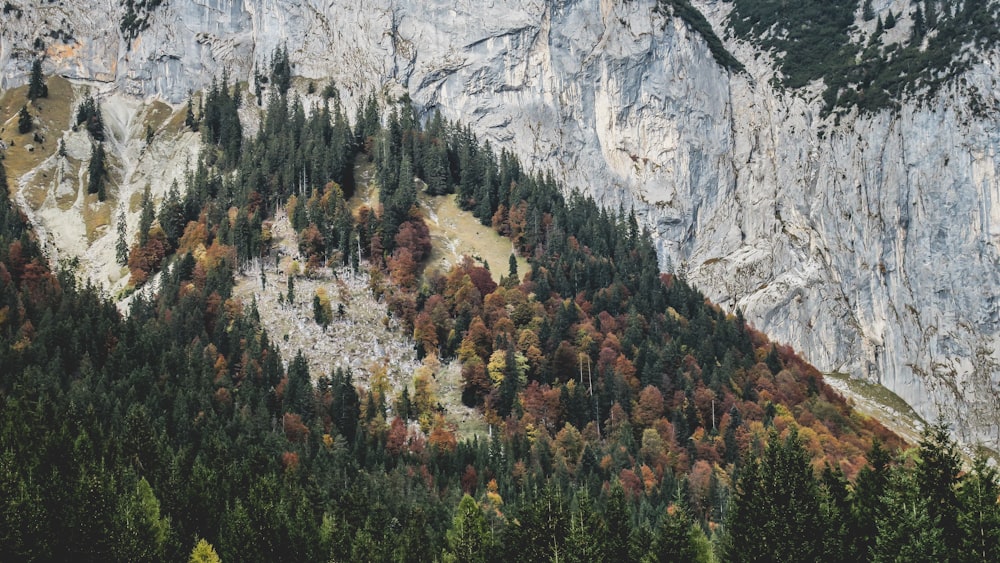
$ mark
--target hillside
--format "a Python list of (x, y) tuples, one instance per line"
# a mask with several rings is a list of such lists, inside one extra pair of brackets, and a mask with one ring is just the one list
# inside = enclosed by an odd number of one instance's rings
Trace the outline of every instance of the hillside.
[(439, 110), (446, 119), (463, 121), (480, 139), (516, 155), (528, 170), (549, 170), (562, 185), (579, 187), (609, 209), (634, 209), (639, 223), (650, 228), (663, 271), (682, 271), (716, 303), (807, 355), (823, 372), (840, 372), (888, 387), (928, 420), (947, 419), (965, 444), (1000, 444), (996, 397), (1000, 332), (994, 295), (999, 284), (995, 219), (1000, 130), (997, 126), (997, 2), (877, 1), (800, 2), (788, 9), (768, 0), (716, 2), (678, 0), (482, 3), (381, 0), (359, 4), (337, 0), (320, 6), (313, 2), (109, 2), (99, 18), (88, 3), (71, 1), (33, 6), (10, 0), (0, 37), (0, 83), (6, 89), (24, 84), (36, 59), (47, 72), (96, 84), (121, 96), (180, 104), (227, 71), (253, 98), (277, 47), (286, 46), (295, 79), (321, 90), (333, 79), (351, 116), (373, 94), (385, 103), (408, 98), (423, 121)]
[[(307, 83), (293, 83), (279, 50), (257, 107), (244, 86), (215, 80), (189, 118), (184, 106), (171, 109), (172, 137), (199, 145), (174, 148), (198, 155), (159, 199), (140, 191), (128, 245), (128, 314), (70, 270), (52, 271), (33, 231), (8, 197), (0, 201), (0, 435), (0, 559), (183, 560), (194, 550), (217, 550), (224, 560), (421, 560), (461, 558), (536, 560), (752, 559), (761, 557), (800, 560), (896, 554), (918, 528), (927, 539), (911, 550), (931, 557), (996, 549), (975, 541), (998, 530), (991, 522), (976, 528), (969, 515), (996, 515), (996, 474), (980, 463), (964, 475), (944, 426), (928, 429), (913, 452), (875, 420), (857, 412), (801, 357), (713, 305), (681, 276), (661, 275), (652, 235), (632, 213), (602, 209), (593, 199), (524, 168), (515, 156), (480, 142), (470, 128), (434, 116), (423, 124), (407, 104), (381, 105), (372, 96), (349, 121), (335, 86), (309, 95)], [(79, 134), (96, 150), (103, 131), (89, 118)], [(491, 265), (468, 258), (439, 261), (446, 248), (467, 248)], [(104, 202), (132, 188), (111, 174)], [(108, 153), (133, 154), (128, 143)]]

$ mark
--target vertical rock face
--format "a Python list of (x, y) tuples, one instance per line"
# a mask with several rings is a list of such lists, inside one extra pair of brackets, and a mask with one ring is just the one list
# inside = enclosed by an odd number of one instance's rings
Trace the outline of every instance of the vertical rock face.
[[(350, 104), (373, 88), (392, 98), (407, 93), (420, 108), (471, 124), (481, 136), (520, 155), (528, 165), (548, 170), (609, 206), (634, 207), (657, 234), (664, 267), (681, 267), (712, 299), (730, 308), (741, 307), (752, 322), (780, 341), (792, 344), (823, 370), (837, 370), (883, 382), (928, 419), (948, 418), (962, 439), (1000, 446), (1000, 377), (997, 245), (1000, 235), (1000, 139), (994, 90), (1000, 57), (992, 52), (954, 87), (929, 101), (904, 104), (900, 112), (821, 118), (815, 94), (776, 92), (769, 84), (773, 70), (747, 46), (731, 45), (749, 72), (733, 76), (715, 64), (702, 38), (679, 20), (658, 12), (654, 0), (528, 0), (501, 2), (390, 0), (169, 0), (148, 15), (149, 26), (127, 42), (118, 25), (123, 9), (107, 0), (96, 11), (89, 2), (66, 0), (59, 6), (25, 7), (21, 18), (6, 17), (0, 33), (0, 78), (3, 88), (26, 81), (35, 38), (44, 36), (47, 71), (108, 83), (129, 95), (179, 102), (226, 70), (235, 78), (251, 81), (256, 64), (265, 70), (272, 50), (286, 44), (297, 74), (324, 82), (333, 77)], [(728, 5), (707, 1), (696, 5), (718, 25)], [(971, 111), (970, 86), (986, 95), (987, 116)], [(54, 39), (49, 32), (68, 29), (71, 39)]]

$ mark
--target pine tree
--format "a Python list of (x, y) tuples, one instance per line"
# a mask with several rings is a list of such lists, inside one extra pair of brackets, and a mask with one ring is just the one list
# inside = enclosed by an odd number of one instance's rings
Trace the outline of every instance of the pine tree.
[(852, 512), (850, 516), (852, 525), (850, 540), (854, 545), (849, 549), (860, 557), (864, 557), (874, 548), (876, 541), (876, 520), (884, 512), (884, 496), (888, 488), (891, 471), (889, 452), (884, 449), (880, 441), (876, 439), (866, 456), (868, 464), (861, 469), (857, 475), (851, 495)]
[(27, 109), (26, 105), (24, 104), (18, 113), (18, 132), (21, 134), (25, 134), (31, 131), (33, 126), (33, 121), (31, 116)]
[(185, 126), (194, 132), (198, 132), (198, 122), (195, 117), (193, 107), (193, 101), (191, 96), (189, 95), (187, 102), (187, 106), (185, 120)]
[(972, 470), (962, 481), (959, 491), (959, 499), (961, 506), (958, 521), (963, 537), (962, 553), (967, 561), (1000, 561), (1000, 504), (996, 501), (1000, 495), (1000, 481), (997, 469), (988, 465), (984, 457), (978, 455), (974, 462)]
[(823, 552), (823, 537), (815, 531), (826, 529), (821, 517), (820, 491), (807, 456), (795, 429), (784, 441), (773, 432), (762, 459), (750, 458), (740, 470), (727, 524), (728, 534), (725, 545), (726, 556), (733, 561), (817, 561)]
[(88, 176), (89, 180), (88, 187), (88, 193), (96, 193), (99, 201), (104, 201), (106, 197), (105, 182), (107, 172), (105, 164), (105, 152), (103, 148), (103, 143), (98, 143), (92, 148), (92, 152), (88, 167)]
[(926, 29), (923, 12), (918, 4), (916, 7), (912, 17), (912, 41), (918, 43), (921, 41), (926, 33)]
[(893, 10), (889, 10), (884, 23), (884, 29), (888, 30), (894, 28), (896, 24), (896, 18), (892, 11)]
[(446, 533), (447, 548), (442, 555), (443, 561), (469, 562), (469, 563), (484, 562), (491, 558), (492, 544), (485, 517), (475, 500), (467, 494), (462, 497), (454, 516), (451, 527)]
[(945, 547), (949, 553), (957, 552), (961, 544), (961, 532), (957, 526), (958, 509), (957, 486), (961, 463), (955, 444), (950, 437), (947, 424), (942, 422), (928, 427), (922, 432), (919, 444), (919, 457), (917, 463), (915, 476), (920, 499), (925, 502), (931, 519), (937, 521), (942, 529), (942, 537)]
[(48, 94), (48, 90), (42, 72), (41, 59), (35, 59), (32, 64), (29, 83), (28, 94), (27, 92), (28, 99), (33, 101), (39, 98), (46, 98)]
[(148, 240), (149, 231), (152, 226), (155, 215), (150, 187), (147, 183), (144, 189), (141, 201), (141, 210), (138, 228), (138, 242), (139, 246), (145, 246)]
[(288, 370), (288, 380), (285, 388), (284, 399), (284, 412), (300, 414), (304, 420), (312, 419), (313, 387), (309, 378), (308, 364), (300, 348), (290, 364)]
[(123, 266), (127, 264), (128, 258), (128, 253), (129, 249), (126, 238), (127, 231), (126, 233), (127, 226), (124, 211), (120, 211), (117, 220), (117, 233), (118, 237), (116, 243), (116, 261)]
[(876, 522), (878, 532), (870, 556), (871, 561), (878, 563), (885, 562), (920, 561), (947, 561), (947, 555), (957, 553), (947, 549), (943, 535), (940, 517), (930, 513), (928, 499), (922, 497), (912, 475), (906, 471), (899, 470), (893, 472), (883, 499), (884, 507)]
[(687, 510), (682, 506), (675, 504), (670, 506), (666, 514), (662, 516), (660, 524), (656, 531), (650, 551), (643, 560), (645, 563), (660, 562), (665, 563), (678, 561), (695, 562), (707, 562), (712, 560), (710, 544), (702, 531), (692, 519)]

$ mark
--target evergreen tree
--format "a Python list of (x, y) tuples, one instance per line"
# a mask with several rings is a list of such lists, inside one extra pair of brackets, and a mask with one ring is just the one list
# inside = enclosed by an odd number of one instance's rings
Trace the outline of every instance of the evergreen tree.
[(33, 127), (33, 121), (31, 116), (27, 109), (26, 105), (23, 105), (18, 114), (18, 132), (21, 134), (25, 134), (31, 131)]
[(125, 215), (123, 210), (118, 213), (117, 221), (116, 261), (122, 266), (126, 265), (128, 260), (128, 253), (129, 249), (126, 238), (126, 230), (127, 228)]
[(98, 142), (103, 142), (104, 138), (104, 125), (99, 105), (93, 97), (88, 93), (78, 107), (77, 112), (76, 121), (77, 125), (84, 125), (94, 140)]
[(310, 420), (312, 415), (313, 389), (309, 376), (308, 364), (300, 348), (289, 366), (288, 371), (288, 379), (284, 395), (284, 412), (300, 414), (304, 420)]
[(607, 532), (607, 526), (598, 513), (594, 504), (584, 487), (577, 494), (575, 499), (577, 507), (571, 516), (570, 529), (565, 557), (567, 562), (574, 563), (587, 563), (597, 561), (608, 561), (612, 555), (608, 553), (606, 544)]
[(185, 126), (194, 132), (198, 132), (198, 121), (196, 120), (193, 108), (193, 101), (190, 94), (187, 101), (187, 105), (185, 119)]
[(726, 556), (733, 561), (817, 561), (823, 553), (823, 535), (817, 531), (827, 529), (821, 518), (821, 498), (817, 481), (795, 430), (783, 441), (773, 432), (762, 459), (751, 457), (740, 470), (727, 524), (728, 534), (725, 545)]
[(291, 78), (291, 65), (289, 61), (286, 44), (280, 47), (276, 48), (272, 56), (271, 67), (271, 81), (280, 95), (285, 96), (290, 88)]
[(873, 562), (908, 562), (913, 561), (932, 562), (948, 560), (948, 555), (957, 553), (947, 549), (943, 535), (940, 516), (932, 515), (926, 498), (921, 497), (913, 476), (906, 471), (893, 471), (883, 500), (884, 508), (882, 513), (876, 518), (877, 534), (870, 556)]
[(922, 40), (926, 33), (926, 26), (923, 13), (918, 3), (912, 17), (911, 39), (914, 43), (918, 43)]
[(31, 68), (28, 91), (27, 95), (28, 99), (33, 101), (39, 98), (46, 98), (48, 95), (48, 90), (44, 80), (44, 76), (42, 73), (42, 68), (41, 59), (35, 59), (32, 64)]
[(140, 207), (141, 207), (140, 218), (138, 228), (138, 242), (139, 246), (145, 246), (148, 240), (148, 236), (154, 220), (154, 210), (150, 187), (147, 183), (144, 189), (142, 196)]
[(874, 11), (872, 5), (872, 0), (864, 0), (862, 12), (862, 16), (864, 21), (870, 21), (875, 18)]
[(1000, 495), (1000, 482), (996, 468), (989, 465), (984, 457), (978, 455), (973, 464), (972, 470), (963, 480), (959, 489), (959, 500), (961, 507), (958, 522), (963, 537), (962, 558), (968, 561), (1000, 561), (1000, 505), (997, 500)]
[(707, 538), (691, 517), (685, 508), (675, 504), (670, 507), (666, 514), (662, 516), (660, 524), (656, 531), (649, 553), (643, 559), (644, 563), (660, 562), (664, 563), (681, 561), (692, 562), (707, 562), (712, 561), (711, 547)]
[(948, 425), (942, 422), (925, 428), (921, 435), (915, 478), (920, 500), (925, 502), (931, 521), (936, 521), (941, 528), (945, 550), (949, 553), (958, 553), (962, 542), (962, 535), (957, 523), (959, 508), (957, 493), (958, 476), (961, 469), (960, 457), (948, 431)]
[(166, 196), (161, 203), (160, 210), (157, 219), (166, 236), (172, 248), (176, 247), (186, 225), (186, 220), (183, 202), (180, 196), (177, 182), (174, 180), (171, 184)]
[(105, 162), (105, 152), (103, 148), (103, 143), (98, 143), (92, 148), (92, 152), (88, 166), (88, 193), (96, 193), (99, 201), (104, 201), (106, 197), (106, 191), (105, 186), (107, 173)]
[(485, 517), (474, 499), (466, 493), (460, 502), (453, 518), (451, 527), (446, 533), (447, 548), (443, 554), (442, 561), (471, 562), (484, 562), (492, 558), (491, 553), (493, 548)]

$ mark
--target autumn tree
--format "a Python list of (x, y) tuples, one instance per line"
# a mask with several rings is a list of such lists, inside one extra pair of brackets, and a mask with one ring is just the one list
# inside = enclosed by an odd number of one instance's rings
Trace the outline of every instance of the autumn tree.
[(221, 563), (221, 559), (216, 552), (213, 546), (204, 539), (203, 538), (199, 538), (188, 559), (189, 563)]

